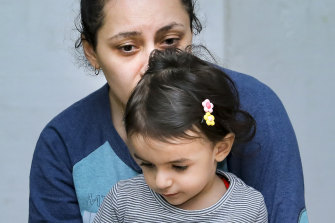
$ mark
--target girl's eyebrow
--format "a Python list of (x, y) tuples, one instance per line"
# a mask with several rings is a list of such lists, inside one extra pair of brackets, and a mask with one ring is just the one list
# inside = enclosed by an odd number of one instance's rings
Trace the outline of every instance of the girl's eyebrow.
[[(191, 160), (186, 158), (180, 158), (182, 159), (173, 160), (168, 162), (168, 163), (173, 164), (183, 163), (188, 162)], [(134, 153), (134, 157), (144, 162), (151, 163), (150, 161), (145, 160), (145, 159), (140, 157), (138, 154)]]
[(142, 158), (138, 155), (135, 153), (134, 152), (134, 157), (142, 161), (150, 163), (150, 162)]
[(171, 161), (168, 163), (174, 164), (179, 163), (183, 163), (191, 161), (190, 160), (185, 158), (181, 158), (181, 159)]

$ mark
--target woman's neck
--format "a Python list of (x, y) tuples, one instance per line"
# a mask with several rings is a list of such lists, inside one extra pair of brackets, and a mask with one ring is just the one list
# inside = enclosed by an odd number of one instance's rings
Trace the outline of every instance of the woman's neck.
[(123, 140), (125, 143), (127, 140), (127, 138), (123, 120), (124, 110), (125, 105), (124, 105), (120, 100), (116, 99), (115, 95), (109, 90), (109, 96), (110, 104), (111, 116), (114, 127), (120, 136)]

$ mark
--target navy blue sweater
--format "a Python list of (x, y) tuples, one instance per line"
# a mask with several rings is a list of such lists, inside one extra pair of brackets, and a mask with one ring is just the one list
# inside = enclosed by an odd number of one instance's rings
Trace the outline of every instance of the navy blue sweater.
[[(112, 122), (108, 92), (109, 88), (107, 84), (100, 89), (74, 104), (54, 118), (43, 130), (37, 143), (32, 162), (30, 178), (29, 222), (92, 222), (95, 215), (104, 197), (115, 183), (120, 180), (132, 177), (140, 173), (140, 169), (131, 157), (125, 144), (116, 131)], [(233, 79), (239, 92), (242, 109), (247, 110), (257, 121), (257, 132), (255, 138), (250, 142), (244, 145), (239, 145), (227, 159), (228, 170), (259, 191), (263, 194), (269, 215), (269, 222), (287, 223), (308, 222), (305, 208), (303, 175), (299, 151), (294, 131), (282, 103), (272, 90), (254, 78), (247, 75), (228, 70), (224, 71)]]

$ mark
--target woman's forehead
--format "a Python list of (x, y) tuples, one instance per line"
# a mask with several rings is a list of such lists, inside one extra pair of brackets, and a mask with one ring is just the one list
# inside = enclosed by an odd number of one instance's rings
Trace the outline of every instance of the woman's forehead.
[(179, 24), (183, 26), (187, 29), (190, 27), (190, 20), (188, 14), (180, 0), (109, 0), (104, 7), (104, 19), (102, 29), (110, 35), (114, 35), (120, 33), (137, 32), (141, 33), (146, 32), (154, 32), (170, 24)]

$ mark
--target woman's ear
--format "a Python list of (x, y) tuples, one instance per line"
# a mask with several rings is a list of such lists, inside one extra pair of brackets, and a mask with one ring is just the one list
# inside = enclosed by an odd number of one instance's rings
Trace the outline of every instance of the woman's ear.
[(228, 133), (222, 140), (216, 143), (214, 148), (215, 154), (215, 160), (218, 162), (220, 162), (224, 160), (229, 154), (232, 148), (234, 142), (235, 136), (233, 133)]
[(98, 62), (96, 53), (91, 44), (83, 38), (82, 39), (83, 48), (85, 56), (93, 67), (96, 69), (100, 69), (100, 66)]

